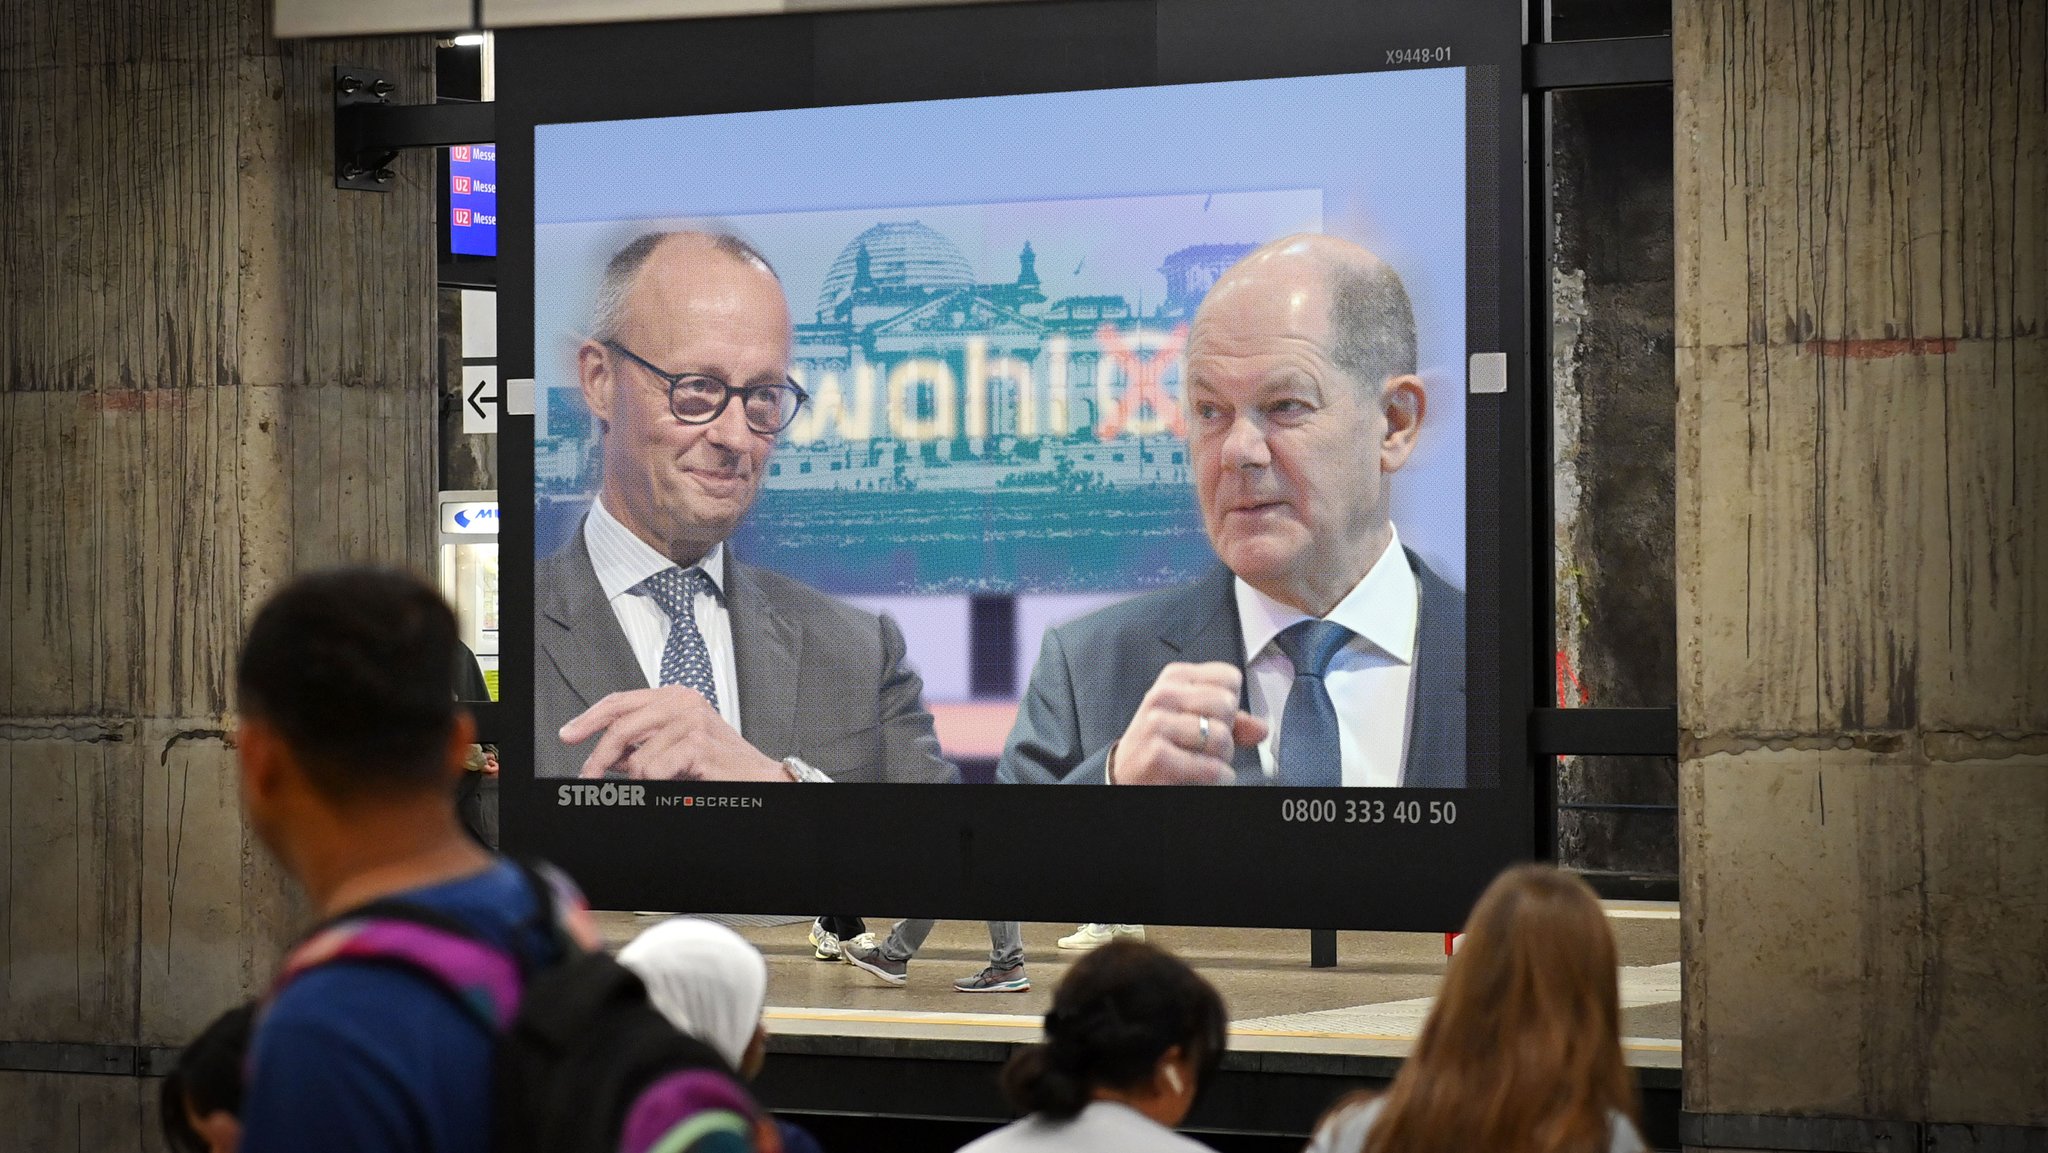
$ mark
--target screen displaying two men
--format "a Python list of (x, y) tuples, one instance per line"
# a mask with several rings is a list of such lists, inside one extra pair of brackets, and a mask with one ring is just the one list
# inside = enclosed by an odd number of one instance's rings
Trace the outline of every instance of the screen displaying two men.
[(564, 125), (535, 129), (535, 775), (558, 778), (846, 783), (959, 781), (933, 717), (965, 699), (969, 597), (1011, 597), (1020, 663), (1015, 701), (976, 702), (1005, 725), (994, 775), (1002, 783), (1457, 787), (1493, 782), (1498, 767), (1468, 761), (1465, 614), (1465, 87), (1461, 68)]

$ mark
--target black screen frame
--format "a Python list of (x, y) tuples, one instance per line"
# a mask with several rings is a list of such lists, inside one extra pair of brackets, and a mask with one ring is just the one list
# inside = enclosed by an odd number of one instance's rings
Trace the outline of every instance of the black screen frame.
[[(540, 124), (1391, 70), (1408, 50), (1449, 48), (1448, 65), (1468, 68), (1468, 351), (1507, 353), (1507, 393), (1467, 396), (1468, 748), (1499, 766), (1500, 788), (1459, 790), (1123, 789), (969, 785), (757, 786), (709, 784), (648, 785), (648, 793), (710, 802), (683, 807), (560, 806), (556, 782), (532, 779), (533, 417), (501, 419), (503, 835), (508, 852), (552, 859), (580, 880), (597, 907), (733, 912), (892, 909), (920, 916), (1398, 930), (1452, 930), (1501, 866), (1548, 854), (1536, 841), (1542, 780), (1528, 756), (1533, 549), (1521, 8), (1514, 0), (1401, 0), (1362, 6), (1329, 0), (1049, 0), (1045, 2), (501, 31), (497, 40), (501, 369), (508, 380), (533, 377), (533, 126)], [(1457, 826), (1283, 820), (1284, 801), (1366, 799), (1456, 803)]]

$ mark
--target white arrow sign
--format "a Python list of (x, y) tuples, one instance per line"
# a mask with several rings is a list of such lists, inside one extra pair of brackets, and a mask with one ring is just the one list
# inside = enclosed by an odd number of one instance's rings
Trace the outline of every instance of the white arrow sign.
[(498, 369), (496, 365), (469, 365), (464, 368), (463, 432), (467, 434), (480, 433), (494, 433), (498, 431), (499, 406)]

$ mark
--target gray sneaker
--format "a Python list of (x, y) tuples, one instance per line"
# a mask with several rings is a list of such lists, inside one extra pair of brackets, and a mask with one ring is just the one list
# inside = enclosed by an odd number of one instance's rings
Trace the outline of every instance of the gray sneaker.
[(1030, 990), (1031, 982), (1022, 964), (1002, 969), (991, 966), (985, 968), (975, 975), (955, 980), (952, 985), (956, 991), (967, 993), (994, 993), (1025, 992)]
[(879, 949), (856, 946), (850, 942), (842, 942), (842, 959), (847, 963), (891, 985), (902, 986), (907, 982), (907, 961), (892, 960), (885, 957)]

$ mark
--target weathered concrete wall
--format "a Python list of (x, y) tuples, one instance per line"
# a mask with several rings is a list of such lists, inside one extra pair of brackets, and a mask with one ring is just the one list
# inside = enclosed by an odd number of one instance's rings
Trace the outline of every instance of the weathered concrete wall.
[(462, 338), (462, 289), (442, 288), (437, 295), (437, 370), (440, 383), (439, 412), (439, 486), (447, 490), (496, 490), (498, 485), (497, 435), (463, 433), (465, 396)]
[[(1659, 87), (1563, 91), (1549, 97), (1553, 118), (1552, 378), (1554, 583), (1560, 706), (1669, 707), (1676, 701), (1673, 493), (1675, 388), (1672, 377), (1673, 226), (1670, 91)], [(1562, 810), (1558, 816), (1559, 859), (1579, 869), (1675, 875), (1678, 867), (1675, 811)], [(1578, 756), (1559, 758), (1559, 801), (1676, 805), (1676, 762), (1656, 757)]]
[(2048, 1125), (2048, 578), (2048, 467), (2048, 331), (2048, 5), (1936, 0), (1684, 2), (1676, 11), (1678, 542), (1687, 1109), (1697, 1112)]
[(12, 1151), (74, 1150), (107, 1153), (165, 1150), (157, 1117), (160, 1080), (134, 1077), (0, 1071), (0, 1147)]
[[(181, 1044), (214, 1015), (260, 986), (299, 919), (275, 870), (240, 822), (229, 748), (232, 656), (247, 612), (289, 572), (349, 558), (428, 565), (436, 445), (430, 164), (408, 157), (392, 194), (339, 193), (331, 187), (331, 68), (340, 61), (382, 67), (401, 76), (401, 100), (431, 94), (430, 40), (285, 46), (268, 39), (266, 0), (97, 0), (88, 4), (0, 6), (0, 577), (0, 774), (0, 1043)], [(0, 1101), (39, 1101), (34, 1112), (0, 1106), (6, 1148), (91, 1148), (143, 1082), (14, 1072), (0, 1076)]]

